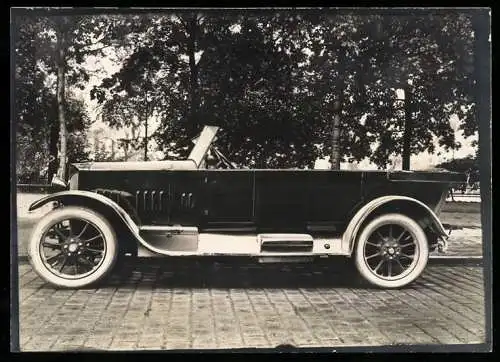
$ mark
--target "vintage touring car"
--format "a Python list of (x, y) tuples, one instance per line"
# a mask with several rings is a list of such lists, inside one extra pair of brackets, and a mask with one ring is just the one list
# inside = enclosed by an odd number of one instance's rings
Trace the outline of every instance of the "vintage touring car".
[[(373, 285), (385, 288), (402, 287), (415, 280), (426, 267), (429, 252), (446, 246), (447, 233), (437, 217), (451, 184), (464, 182), (465, 176), (461, 174), (435, 171), (406, 172), (400, 171), (363, 171), (236, 169), (213, 145), (218, 127), (205, 125), (186, 161), (104, 162), (73, 164), (74, 169), (65, 190), (51, 194), (33, 203), (30, 212), (50, 202), (54, 207), (35, 226), (29, 243), (29, 257), (34, 270), (48, 282), (60, 287), (79, 288), (99, 281), (110, 273), (118, 258), (125, 254), (141, 257), (234, 256), (254, 257), (261, 262), (314, 261), (318, 257), (340, 256), (351, 257), (361, 275)], [(207, 168), (207, 152), (214, 155), (225, 167)]]

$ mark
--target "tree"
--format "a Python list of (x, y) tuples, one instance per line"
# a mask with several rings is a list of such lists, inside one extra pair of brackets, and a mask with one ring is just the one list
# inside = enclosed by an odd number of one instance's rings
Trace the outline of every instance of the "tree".
[[(202, 123), (223, 126), (216, 144), (242, 167), (312, 167), (316, 158), (330, 156), (332, 168), (338, 168), (342, 160), (353, 161), (367, 157), (381, 167), (386, 167), (391, 156), (403, 154), (405, 167), (409, 162), (409, 155), (424, 151), (434, 152), (434, 138), (438, 138), (441, 145), (451, 148), (459, 147), (449, 124), (449, 116), (459, 114), (464, 132), (472, 134), (475, 127), (471, 120), (470, 76), (464, 67), (471, 42), (467, 17), (460, 15), (414, 17), (296, 14), (281, 12), (265, 16), (256, 14), (213, 16), (209, 14), (184, 14), (168, 16), (145, 16), (137, 23), (133, 52), (124, 60), (122, 69), (94, 90), (93, 95), (103, 103), (110, 102), (118, 95), (126, 103), (132, 99), (137, 115), (146, 113), (136, 107), (153, 102), (160, 126), (153, 136), (169, 157), (186, 157), (191, 146), (191, 140), (199, 131)], [(407, 88), (403, 106), (398, 106), (397, 89)], [(115, 124), (127, 124), (126, 119)]]
[[(168, 42), (172, 35), (171, 24), (173, 20), (172, 17), (144, 16), (133, 19), (131, 29), (128, 35), (130, 39), (129, 55), (123, 60), (123, 67), (116, 73), (104, 79), (101, 85), (94, 87), (91, 92), (91, 99), (95, 99), (101, 107), (102, 120), (114, 128), (132, 128), (132, 138), (122, 140), (121, 145), (127, 153), (130, 147), (136, 148), (140, 147), (144, 149), (144, 159), (147, 159), (148, 141), (155, 136), (149, 129), (150, 121), (169, 112), (168, 94), (175, 86), (176, 79), (175, 69), (177, 60), (175, 55), (165, 47), (164, 42)], [(144, 128), (144, 137), (139, 137), (139, 128)], [(174, 64), (166, 72), (164, 67), (168, 66), (174, 59)]]
[(58, 177), (64, 180), (67, 173), (68, 151), (68, 126), (67, 115), (68, 99), (67, 94), (71, 87), (84, 88), (83, 84), (89, 80), (89, 75), (84, 65), (86, 58), (90, 55), (103, 55), (103, 50), (114, 44), (123, 42), (122, 37), (128, 23), (126, 18), (107, 16), (71, 16), (56, 14), (54, 15), (50, 13), (40, 18), (44, 25), (42, 32), (51, 41), (48, 45), (51, 54), (47, 57), (46, 64), (49, 72), (53, 72), (56, 76), (56, 90), (57, 114), (59, 125), (57, 165), (58, 170)]
[[(125, 61), (122, 69), (93, 91), (93, 95), (106, 105), (118, 107), (118, 94), (124, 94), (138, 104), (148, 104), (145, 90), (151, 88), (153, 94), (149, 97), (156, 100), (163, 121), (156, 135), (158, 143), (172, 156), (186, 157), (191, 145), (191, 140), (201, 128), (201, 123), (215, 123), (223, 127), (218, 139), (218, 146), (227, 153), (241, 166), (274, 167), (312, 167), (318, 152), (317, 145), (310, 141), (310, 135), (318, 132), (324, 112), (324, 96), (318, 102), (307, 74), (306, 55), (303, 50), (313, 24), (303, 21), (300, 16), (281, 13), (270, 16), (224, 16), (215, 18), (205, 15), (187, 15), (157, 18), (149, 18), (149, 25), (143, 21), (144, 29), (133, 53)], [(114, 116), (118, 112), (106, 112)], [(134, 92), (135, 87), (142, 92)]]
[(360, 160), (371, 155), (370, 144), (375, 140), (375, 136), (366, 132), (366, 126), (360, 121), (370, 110), (370, 98), (377, 95), (375, 91), (371, 92), (370, 86), (376, 84), (377, 78), (372, 68), (370, 49), (372, 43), (376, 41), (377, 34), (375, 25), (379, 19), (374, 16), (357, 16), (350, 14), (343, 15), (313, 15), (306, 17), (309, 24), (307, 28), (308, 37), (307, 48), (309, 52), (309, 64), (306, 70), (310, 75), (307, 79), (306, 86), (312, 93), (313, 104), (317, 107), (321, 121), (317, 135), (317, 142), (323, 145), (316, 156), (321, 157), (329, 156), (331, 169), (339, 169), (342, 160)]
[[(43, 25), (27, 17), (14, 18), (14, 28), (15, 74), (15, 91), (16, 95), (15, 100), (16, 134), (17, 174), (21, 183), (30, 180), (38, 182), (42, 170), (39, 165), (47, 164), (48, 157), (46, 147), (47, 127), (50, 117), (52, 96), (44, 83), (45, 77), (37, 62), (37, 57), (40, 53), (32, 39), (37, 39)], [(37, 44), (42, 45), (42, 38)]]
[[(113, 97), (105, 102), (102, 107), (102, 119), (113, 128), (119, 129), (124, 128), (128, 128), (131, 132), (131, 137), (120, 140), (120, 145), (124, 150), (126, 159), (130, 146), (136, 149), (141, 148), (144, 150), (144, 160), (148, 161), (148, 143), (151, 137), (148, 131), (148, 126), (151, 119), (156, 116), (157, 105), (147, 90), (140, 96), (129, 96), (126, 98), (118, 94), (116, 89), (113, 89), (114, 93)], [(144, 138), (139, 136), (140, 126), (144, 126)]]
[[(466, 137), (474, 133), (474, 106), (470, 87), (472, 80), (471, 73), (465, 69), (463, 62), (470, 52), (472, 43), (470, 21), (466, 16), (460, 14), (441, 15), (385, 17), (379, 21), (380, 37), (368, 50), (374, 54), (376, 70), (383, 88), (377, 91), (378, 95), (372, 101), (373, 107), (368, 114), (366, 123), (382, 137), (378, 137), (379, 144), (371, 159), (381, 166), (385, 166), (389, 155), (402, 150), (404, 167), (409, 168), (409, 154), (425, 151), (434, 152), (434, 137), (438, 138), (440, 145), (446, 148), (458, 148), (454, 132), (449, 123), (450, 115), (457, 114), (461, 120), (463, 129), (467, 125)], [(405, 89), (404, 111), (398, 111), (395, 92), (397, 88)], [(388, 128), (391, 132), (390, 137), (381, 128)]]
[[(15, 61), (15, 113), (17, 129), (17, 173), (20, 182), (46, 182), (48, 176), (49, 181), (56, 168), (58, 133), (56, 91), (52, 85), (53, 63), (53, 45), (50, 32), (47, 31), (48, 23), (46, 18), (36, 18), (29, 16), (15, 16), (13, 23), (14, 27)], [(68, 128), (70, 135), (70, 142), (73, 146), (67, 157), (78, 160), (85, 157), (84, 147), (86, 142), (78, 134), (88, 126), (89, 122), (85, 107), (80, 101), (73, 99), (71, 92), (67, 98), (69, 119)]]
[(312, 115), (313, 109), (306, 101), (309, 97), (303, 83), (303, 63), (306, 57), (302, 52), (300, 19), (289, 14), (274, 14), (270, 16), (245, 16), (229, 18), (208, 19), (205, 23), (207, 29), (203, 44), (205, 50), (200, 61), (200, 80), (202, 92), (202, 113), (207, 121), (216, 123), (222, 126), (222, 131), (218, 138), (218, 145), (223, 152), (231, 155), (231, 159), (241, 166), (265, 168), (271, 167), (296, 167), (313, 166), (315, 147), (307, 138), (313, 132), (317, 118)]

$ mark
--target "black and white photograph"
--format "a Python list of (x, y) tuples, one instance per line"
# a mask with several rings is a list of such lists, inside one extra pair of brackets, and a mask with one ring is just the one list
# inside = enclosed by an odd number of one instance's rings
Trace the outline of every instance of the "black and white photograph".
[(25, 8), (10, 8), (11, 90), (11, 352), (157, 351), (294, 352), (309, 351), (490, 352), (492, 348), (491, 107), (491, 9), (485, 8)]

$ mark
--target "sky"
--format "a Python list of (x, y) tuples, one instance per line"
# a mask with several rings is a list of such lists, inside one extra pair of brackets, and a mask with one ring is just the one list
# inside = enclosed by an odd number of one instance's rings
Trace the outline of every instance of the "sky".
[[(99, 119), (97, 108), (97, 102), (90, 100), (90, 91), (94, 85), (98, 85), (105, 77), (109, 76), (119, 70), (119, 65), (113, 61), (112, 49), (105, 57), (89, 57), (85, 65), (91, 75), (88, 83), (84, 90), (75, 92), (87, 105), (91, 119), (95, 120), (89, 130), (89, 135), (90, 143), (94, 142), (92, 134), (97, 130), (102, 130), (102, 136), (107, 147), (111, 148), (111, 139), (116, 139), (125, 137), (125, 130), (119, 130), (111, 129)], [(477, 136), (465, 139), (457, 129), (460, 120), (455, 116), (451, 116), (450, 123), (456, 134), (456, 140), (463, 145), (459, 150), (451, 151), (446, 151), (435, 142), (436, 148), (436, 153), (432, 154), (425, 152), (416, 155), (412, 155), (410, 166), (412, 170), (422, 170), (452, 159), (465, 157), (474, 154), (474, 150), (471, 144), (474, 140), (477, 140)], [(345, 162), (341, 163), (341, 169), (377, 169), (377, 166), (366, 160), (359, 162), (349, 163)], [(164, 156), (163, 152), (157, 148), (155, 143), (151, 141), (149, 159), (162, 159)], [(328, 158), (315, 160), (315, 169), (327, 169), (330, 167)], [(395, 158), (395, 169), (401, 169), (401, 162), (400, 158)], [(153, 119), (149, 125), (151, 132), (158, 126)], [(402, 98), (404, 94), (401, 90), (398, 94), (398, 98)], [(198, 58), (202, 54), (197, 54)]]

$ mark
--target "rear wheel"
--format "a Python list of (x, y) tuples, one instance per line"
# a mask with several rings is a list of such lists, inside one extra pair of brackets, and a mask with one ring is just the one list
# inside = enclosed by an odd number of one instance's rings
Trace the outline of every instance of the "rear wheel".
[(429, 251), (427, 238), (421, 227), (413, 220), (405, 215), (397, 214), (387, 214), (376, 218), (367, 224), (359, 236), (355, 250), (355, 263), (358, 270), (365, 280), (376, 286), (386, 288), (400, 288), (412, 282), (421, 275), (427, 264)]
[(103, 279), (110, 271), (116, 262), (118, 250), (116, 236), (112, 228), (104, 217), (91, 210), (83, 208), (70, 206), (57, 209), (49, 213), (39, 221), (32, 234), (29, 246), (29, 256), (32, 267), (43, 279), (57, 287), (80, 288), (93, 284)]

